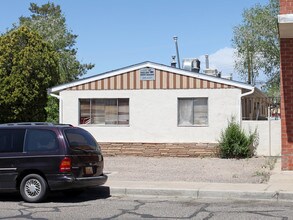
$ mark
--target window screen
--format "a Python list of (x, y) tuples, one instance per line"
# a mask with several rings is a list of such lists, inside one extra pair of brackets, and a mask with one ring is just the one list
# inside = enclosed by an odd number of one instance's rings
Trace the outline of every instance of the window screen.
[(178, 125), (181, 126), (207, 126), (208, 124), (208, 99), (206, 98), (182, 98), (178, 99)]

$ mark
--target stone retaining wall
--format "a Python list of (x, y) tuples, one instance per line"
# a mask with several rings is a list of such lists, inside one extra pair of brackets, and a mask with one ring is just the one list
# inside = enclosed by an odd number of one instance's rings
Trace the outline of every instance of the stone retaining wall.
[(217, 155), (217, 148), (218, 144), (214, 143), (107, 143), (99, 143), (101, 147), (104, 156), (133, 156), (154, 157), (212, 157)]

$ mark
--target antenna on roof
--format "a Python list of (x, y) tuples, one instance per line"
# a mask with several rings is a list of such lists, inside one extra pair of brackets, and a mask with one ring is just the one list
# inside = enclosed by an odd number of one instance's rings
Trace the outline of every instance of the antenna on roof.
[(179, 54), (178, 45), (178, 41), (177, 43), (178, 37), (176, 36), (173, 37), (175, 43), (177, 56), (178, 65), (179, 69), (181, 69), (180, 62)]

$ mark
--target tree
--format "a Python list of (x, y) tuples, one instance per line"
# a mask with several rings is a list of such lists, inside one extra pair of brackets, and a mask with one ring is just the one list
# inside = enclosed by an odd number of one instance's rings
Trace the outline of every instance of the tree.
[(56, 84), (59, 80), (59, 73), (58, 68), (59, 58), (58, 54), (54, 50), (47, 42), (43, 41), (41, 37), (38, 33), (32, 31), (27, 27), (23, 26), (0, 36), (0, 123), (23, 121), (46, 121), (46, 113), (45, 108), (47, 101), (47, 88), (48, 88)]
[[(59, 61), (59, 72), (60, 76), (58, 82), (54, 85), (64, 83), (72, 81), (77, 79), (81, 76), (85, 74), (88, 70), (93, 68), (95, 66), (92, 64), (82, 64), (78, 61), (77, 56), (77, 50), (75, 47), (77, 35), (72, 34), (72, 32), (67, 28), (65, 16), (62, 13), (60, 6), (53, 3), (49, 3), (39, 6), (35, 3), (31, 3), (29, 9), (32, 14), (30, 17), (20, 17), (19, 20), (20, 25), (24, 25), (28, 26), (33, 30), (38, 32), (43, 38), (45, 40), (51, 44), (56, 52), (58, 52), (60, 58)], [(46, 108), (48, 116), (47, 121), (54, 122), (58, 122), (58, 101), (56, 98), (48, 97), (48, 104)]]
[(236, 50), (236, 56), (235, 67), (242, 76), (246, 78), (248, 83), (254, 85), (256, 84), (256, 79), (262, 71), (268, 79), (266, 89), (274, 88), (273, 90), (278, 91), (279, 86), (276, 89), (276, 85), (279, 85), (280, 62), (279, 55), (280, 48), (279, 46), (278, 23), (277, 16), (279, 13), (279, 0), (270, 0), (267, 5), (260, 5), (258, 4), (251, 8), (244, 10), (242, 23), (234, 28), (234, 35), (232, 42)]
[(29, 9), (32, 14), (30, 17), (19, 17), (20, 25), (24, 25), (29, 27), (33, 30), (37, 32), (42, 36), (44, 40), (50, 43), (53, 47), (55, 51), (59, 53), (59, 67), (60, 79), (57, 83), (59, 84), (69, 82), (77, 79), (81, 76), (86, 73), (87, 70), (92, 68), (95, 66), (92, 64), (81, 64), (78, 60), (76, 56), (77, 50), (75, 46), (77, 35), (72, 34), (70, 30), (67, 29), (65, 16), (62, 13), (60, 6), (53, 3), (49, 3), (39, 6), (35, 3), (31, 3)]

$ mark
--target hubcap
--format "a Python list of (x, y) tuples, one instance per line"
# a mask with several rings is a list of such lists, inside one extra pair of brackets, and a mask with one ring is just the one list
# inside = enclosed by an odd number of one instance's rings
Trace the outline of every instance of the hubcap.
[(25, 185), (25, 193), (28, 197), (32, 198), (36, 197), (40, 194), (41, 190), (41, 183), (36, 179), (31, 179), (27, 181)]

